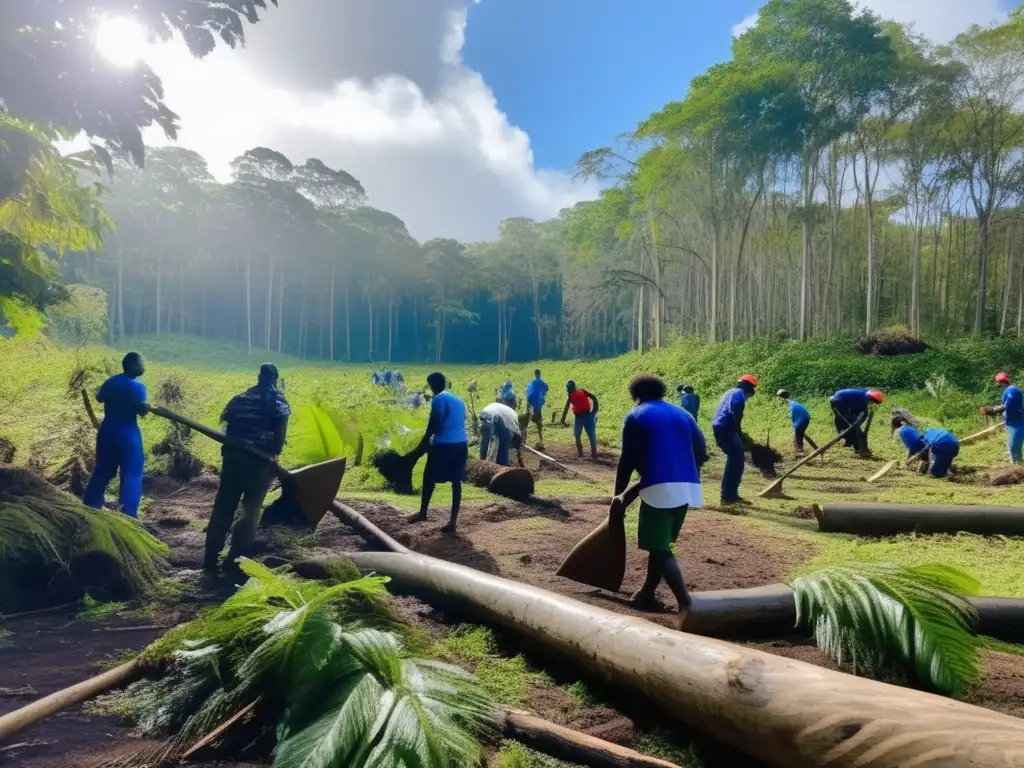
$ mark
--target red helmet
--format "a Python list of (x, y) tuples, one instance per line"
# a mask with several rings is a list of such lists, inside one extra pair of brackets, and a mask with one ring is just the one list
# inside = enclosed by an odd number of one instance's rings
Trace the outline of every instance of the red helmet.
[(998, 372), (994, 378), (995, 382), (1002, 384), (1010, 384), (1011, 382), (1010, 378), (1008, 374), (1004, 372)]
[(875, 403), (880, 404), (884, 401), (884, 396), (882, 392), (877, 390), (867, 390), (867, 397), (875, 402)]
[(748, 383), (754, 387), (757, 387), (759, 383), (757, 378), (750, 374), (745, 374), (740, 377), (739, 381)]

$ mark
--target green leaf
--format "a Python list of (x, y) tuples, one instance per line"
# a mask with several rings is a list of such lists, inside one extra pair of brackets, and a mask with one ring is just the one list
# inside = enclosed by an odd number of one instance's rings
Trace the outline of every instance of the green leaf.
[(977, 593), (979, 582), (969, 575), (945, 565), (932, 564), (910, 568), (888, 564), (862, 563), (832, 566), (796, 579), (793, 584), (796, 599), (797, 622), (813, 632), (820, 649), (835, 661), (872, 674), (896, 674), (929, 689), (946, 694), (962, 694), (979, 681), (981, 672), (977, 642), (972, 630), (977, 614), (963, 596)]
[(293, 451), (303, 466), (322, 462), (341, 457), (345, 452), (345, 443), (330, 416), (321, 408), (312, 404), (302, 404), (295, 409), (293, 417), (293, 425), (289, 435), (289, 442)]

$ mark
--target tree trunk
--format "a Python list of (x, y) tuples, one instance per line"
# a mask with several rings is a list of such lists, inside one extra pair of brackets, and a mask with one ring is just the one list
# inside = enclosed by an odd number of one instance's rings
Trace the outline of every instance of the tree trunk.
[(124, 260), (122, 247), (118, 244), (117, 249), (118, 258), (117, 267), (117, 323), (118, 339), (123, 343), (125, 334), (124, 325), (124, 307), (123, 302), (124, 296), (123, 273)]
[(156, 328), (155, 332), (158, 336), (161, 332), (162, 296), (162, 275), (163, 251), (161, 247), (158, 251), (158, 255), (156, 287), (155, 308), (156, 319), (155, 320)]
[(185, 302), (184, 298), (185, 294), (184, 289), (184, 264), (179, 264), (179, 304), (180, 320), (179, 331), (183, 336), (185, 333)]
[(334, 337), (335, 327), (335, 297), (336, 275), (336, 268), (337, 264), (336, 259), (332, 259), (331, 279), (329, 301), (329, 358), (332, 362), (335, 358), (335, 341)]
[(1011, 290), (1013, 281), (1014, 267), (1014, 257), (1012, 245), (1011, 229), (1008, 225), (1007, 229), (1006, 246), (1006, 269), (1004, 277), (1004, 293), (1002, 310), (1000, 324), (1000, 336), (1005, 335), (1008, 315), (1008, 308), (1012, 295)]
[(251, 302), (251, 251), (247, 251), (245, 262), (245, 279), (246, 301), (246, 320), (247, 342), (247, 352), (251, 357), (252, 339)]
[(271, 350), (272, 326), (272, 313), (273, 293), (274, 275), (275, 271), (274, 266), (274, 261), (272, 252), (268, 252), (268, 280), (265, 315), (264, 330), (265, 349)]
[(812, 154), (808, 151), (804, 151), (802, 185), (803, 209), (802, 224), (801, 228), (802, 236), (802, 250), (799, 307), (799, 321), (798, 338), (802, 341), (808, 339), (809, 309), (809, 287), (811, 256), (811, 244), (812, 233), (809, 219), (811, 207), (813, 200), (813, 189), (811, 181), (812, 171)]
[(278, 312), (277, 341), (276, 348), (278, 353), (282, 353), (283, 341), (283, 326), (284, 304), (284, 265), (279, 266), (278, 285)]
[(910, 320), (909, 324), (912, 332), (915, 336), (919, 336), (921, 331), (920, 326), (920, 297), (922, 246), (922, 233), (920, 225), (914, 224), (912, 250), (911, 258), (912, 262), (910, 308)]
[(935, 762), (937, 754), (949, 765), (983, 765), (987, 768), (1009, 768), (1024, 762), (1024, 722), (1016, 718), (938, 696), (838, 672), (726, 642), (678, 632), (641, 619), (598, 608), (541, 589), (413, 553), (402, 554), (360, 552), (350, 556), (360, 569), (391, 577), (395, 590), (416, 594), (436, 605), (456, 605), (481, 621), (506, 628), (554, 656), (580, 666), (592, 676), (640, 695), (674, 720), (766, 762), (787, 768), (852, 767), (894, 768)]
[(990, 217), (991, 207), (985, 213), (979, 216), (979, 236), (978, 277), (975, 315), (973, 328), (974, 334), (981, 334), (984, 330), (985, 322), (987, 291), (987, 279), (990, 243), (989, 232), (991, 216)]
[(351, 343), (350, 307), (350, 294), (348, 281), (346, 281), (345, 290), (345, 331), (346, 353), (346, 361), (351, 362), (352, 358)]

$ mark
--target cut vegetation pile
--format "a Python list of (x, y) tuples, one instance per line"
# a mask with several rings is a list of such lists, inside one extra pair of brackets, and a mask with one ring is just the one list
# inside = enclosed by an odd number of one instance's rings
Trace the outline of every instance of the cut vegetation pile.
[(916, 354), (926, 351), (929, 347), (924, 341), (911, 335), (907, 329), (901, 328), (888, 328), (878, 330), (860, 339), (857, 346), (859, 353), (883, 357)]
[(413, 469), (422, 454), (417, 452), (403, 455), (392, 449), (388, 449), (375, 454), (372, 459), (372, 464), (395, 492), (401, 494), (413, 494), (412, 477)]
[(776, 465), (783, 461), (783, 456), (779, 451), (769, 445), (763, 445), (752, 441), (747, 447), (753, 465), (765, 478), (770, 479), (777, 477)]
[(533, 476), (528, 469), (517, 467), (505, 467), (492, 462), (472, 458), (468, 463), (466, 471), (466, 480), (475, 486), (488, 489), (492, 493), (518, 501), (525, 501), (532, 496), (535, 490), (535, 484)]
[[(188, 426), (169, 420), (165, 437), (151, 448), (151, 453), (155, 456), (168, 456), (167, 475), (182, 484), (187, 483), (201, 475), (204, 468), (202, 463), (192, 451), (192, 431)], [(156, 400), (159, 405), (172, 409), (177, 409), (186, 401), (183, 385), (179, 378), (172, 376), (163, 380), (158, 387)]]
[(16, 450), (14, 444), (8, 439), (4, 437), (0, 437), (0, 464), (9, 464), (13, 462)]
[(75, 497), (57, 488), (31, 470), (0, 467), (0, 613), (10, 613), (44, 607), (78, 599), (87, 593), (98, 599), (128, 600), (148, 594), (160, 579), (167, 547), (130, 518), (114, 511), (88, 509)]
[(185, 756), (264, 761), (272, 756), (274, 766), (465, 766), (481, 764), (481, 741), (492, 735), (497, 711), (475, 679), (457, 667), (412, 657), (409, 627), (399, 621), (389, 607), (384, 578), (360, 577), (353, 566), (337, 565), (332, 582), (305, 581), (280, 569), (274, 570), (245, 559), (240, 565), (250, 579), (225, 602), (164, 636), (146, 651), (147, 660), (163, 665), (167, 673), (159, 680), (146, 680), (106, 699), (105, 706), (135, 722), (143, 735), (164, 741), (116, 764), (158, 766), (176, 764)]

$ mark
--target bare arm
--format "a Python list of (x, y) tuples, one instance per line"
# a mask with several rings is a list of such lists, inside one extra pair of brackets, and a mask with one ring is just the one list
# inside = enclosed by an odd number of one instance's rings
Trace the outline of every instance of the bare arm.
[(561, 424), (565, 426), (568, 412), (570, 405), (570, 400), (567, 398), (561, 417)]

